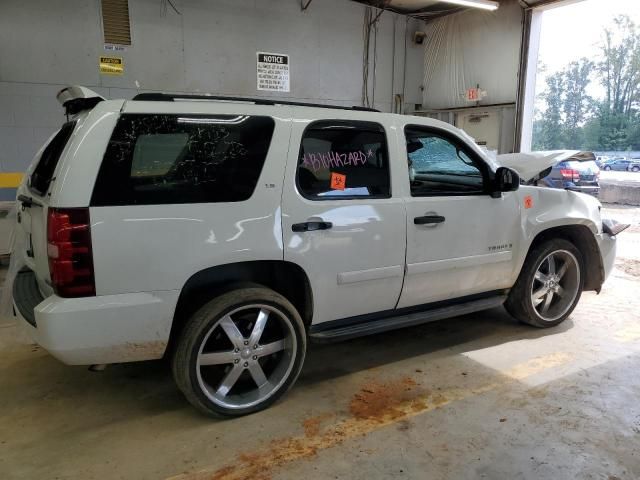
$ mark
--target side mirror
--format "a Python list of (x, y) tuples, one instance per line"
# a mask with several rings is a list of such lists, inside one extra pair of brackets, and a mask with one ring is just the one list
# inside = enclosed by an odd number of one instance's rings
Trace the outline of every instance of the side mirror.
[(493, 192), (498, 193), (516, 191), (520, 186), (520, 178), (518, 174), (514, 171), (508, 168), (504, 167), (499, 167), (496, 171), (495, 175)]

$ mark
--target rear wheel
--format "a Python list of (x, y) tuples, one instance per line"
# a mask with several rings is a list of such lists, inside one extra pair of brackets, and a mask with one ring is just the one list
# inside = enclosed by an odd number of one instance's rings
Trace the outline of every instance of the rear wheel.
[(298, 313), (291, 303), (279, 294), (267, 288), (244, 288), (227, 293), (207, 303), (191, 317), (181, 335), (172, 360), (172, 368), (175, 381), (188, 400), (201, 411), (209, 415), (226, 416), (237, 416), (255, 412), (270, 406), (290, 388), (300, 373), (306, 350), (306, 337), (304, 325)]
[(563, 239), (553, 239), (539, 245), (530, 251), (517, 281), (510, 293), (505, 306), (511, 315), (523, 322), (538, 327), (551, 327), (557, 325), (563, 321), (572, 313), (580, 298), (584, 282), (583, 273), (583, 260), (580, 251), (570, 242)]
[(640, 171), (640, 167), (639, 166), (635, 166), (631, 168), (631, 171), (636, 172)]

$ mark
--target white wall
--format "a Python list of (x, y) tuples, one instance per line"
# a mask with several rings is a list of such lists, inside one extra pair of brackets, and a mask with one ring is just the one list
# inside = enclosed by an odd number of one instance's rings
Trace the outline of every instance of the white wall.
[[(124, 58), (125, 74), (120, 77), (99, 75), (98, 58), (104, 54), (99, 0), (2, 0), (0, 11), (0, 171), (23, 171), (39, 146), (63, 121), (62, 109), (55, 100), (55, 93), (66, 84), (83, 84), (110, 98), (130, 98), (136, 93), (135, 80), (141, 84), (141, 91), (210, 92), (226, 95), (260, 96), (256, 89), (256, 50), (289, 54), (291, 63), (291, 93), (270, 95), (292, 100), (353, 105), (361, 104), (364, 5), (347, 0), (316, 0), (302, 13), (299, 0), (173, 0), (181, 15), (177, 14), (169, 7), (163, 15), (161, 0), (129, 0), (133, 46), (118, 55)], [(406, 18), (386, 12), (381, 17), (378, 31), (375, 94), (375, 108), (391, 111), (393, 93), (402, 93)], [(409, 110), (422, 102), (423, 47), (414, 45), (411, 39), (415, 30), (425, 30), (422, 22), (410, 20), (407, 25), (407, 64), (405, 102)], [(393, 29), (396, 22), (395, 55), (393, 49)], [(373, 51), (369, 75), (373, 78)]]
[(424, 109), (442, 109), (474, 106), (463, 98), (466, 90), (479, 84), (489, 95), (481, 101), (482, 105), (512, 103), (516, 101), (518, 81), (519, 60), (522, 30), (522, 9), (516, 0), (501, 0), (499, 9), (493, 12), (470, 9), (464, 12), (439, 19), (428, 24), (426, 29), (425, 70), (423, 101)]

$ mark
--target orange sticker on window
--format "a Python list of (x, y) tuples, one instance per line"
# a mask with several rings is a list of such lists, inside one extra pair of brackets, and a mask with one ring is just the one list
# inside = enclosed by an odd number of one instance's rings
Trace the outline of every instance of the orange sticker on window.
[(330, 181), (330, 185), (331, 189), (336, 190), (345, 190), (346, 186), (346, 175), (341, 174), (333, 172), (331, 174)]
[(533, 207), (533, 200), (532, 196), (529, 195), (524, 197), (524, 207), (525, 209), (529, 209)]

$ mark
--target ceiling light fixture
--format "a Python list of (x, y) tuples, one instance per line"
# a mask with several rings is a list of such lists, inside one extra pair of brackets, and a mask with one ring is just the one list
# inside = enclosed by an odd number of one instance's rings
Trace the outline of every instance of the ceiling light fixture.
[(459, 5), (469, 7), (493, 11), (499, 8), (499, 4), (497, 1), (485, 0), (440, 0), (441, 2), (446, 3)]

